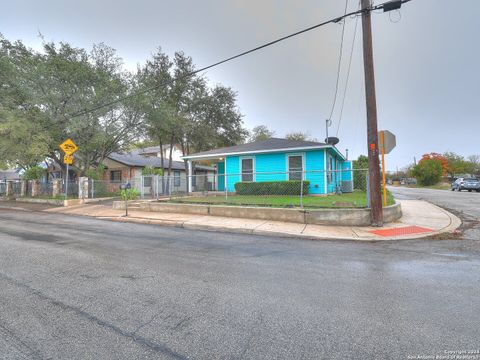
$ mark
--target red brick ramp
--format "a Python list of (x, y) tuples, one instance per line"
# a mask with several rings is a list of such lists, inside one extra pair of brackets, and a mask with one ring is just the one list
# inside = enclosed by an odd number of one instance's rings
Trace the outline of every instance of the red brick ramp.
[(416, 226), (408, 226), (406, 227), (390, 228), (386, 229), (370, 230), (369, 232), (379, 236), (386, 237), (400, 236), (404, 236), (414, 234), (418, 234), (432, 232), (434, 231), (432, 229)]

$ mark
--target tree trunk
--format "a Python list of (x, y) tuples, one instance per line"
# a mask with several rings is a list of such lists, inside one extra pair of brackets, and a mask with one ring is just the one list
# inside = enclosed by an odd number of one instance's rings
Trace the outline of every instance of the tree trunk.
[(162, 194), (165, 194), (165, 190), (164, 167), (164, 160), (163, 147), (163, 143), (162, 138), (160, 135), (158, 138), (160, 149), (161, 166), (162, 174)]
[(174, 135), (173, 131), (170, 138), (170, 142), (169, 159), (168, 175), (168, 179), (170, 179), (172, 166), (172, 158)]

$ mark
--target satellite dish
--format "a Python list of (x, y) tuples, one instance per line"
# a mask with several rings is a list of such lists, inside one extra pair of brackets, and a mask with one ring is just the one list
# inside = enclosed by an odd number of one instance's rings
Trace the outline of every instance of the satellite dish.
[(329, 145), (335, 145), (339, 143), (339, 138), (335, 137), (329, 137), (325, 139), (325, 143)]

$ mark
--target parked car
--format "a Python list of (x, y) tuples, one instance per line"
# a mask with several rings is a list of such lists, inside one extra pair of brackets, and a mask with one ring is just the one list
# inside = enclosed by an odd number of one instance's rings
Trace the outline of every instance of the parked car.
[(453, 191), (457, 190), (458, 191), (467, 190), (470, 192), (474, 190), (478, 192), (480, 192), (480, 182), (478, 179), (474, 178), (459, 178), (454, 182), (452, 183), (451, 190)]

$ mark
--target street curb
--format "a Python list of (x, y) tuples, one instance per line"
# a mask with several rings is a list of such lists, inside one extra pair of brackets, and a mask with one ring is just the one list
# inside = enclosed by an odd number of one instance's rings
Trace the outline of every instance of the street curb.
[(263, 236), (290, 238), (297, 238), (309, 240), (347, 241), (368, 242), (406, 240), (425, 239), (443, 233), (453, 233), (462, 223), (458, 217), (442, 208), (434, 205), (436, 207), (447, 215), (450, 219), (449, 225), (442, 229), (436, 231), (414, 235), (410, 235), (391, 237), (371, 237), (355, 238), (351, 237), (345, 238), (323, 236), (307, 235), (300, 233), (291, 233), (271, 231), (243, 228), (238, 228), (190, 223), (186, 221), (155, 219), (139, 217), (128, 217), (120, 216), (115, 217), (101, 216), (95, 218), (113, 221), (164, 226), (194, 230), (217, 232), (240, 234), (247, 234)]

